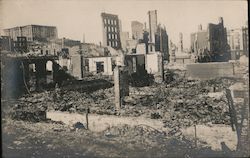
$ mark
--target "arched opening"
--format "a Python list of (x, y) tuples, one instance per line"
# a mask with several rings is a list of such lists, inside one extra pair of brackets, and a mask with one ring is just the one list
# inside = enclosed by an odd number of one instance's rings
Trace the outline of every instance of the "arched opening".
[(47, 61), (46, 66), (46, 70), (47, 76), (46, 74), (47, 78), (46, 76), (47, 83), (52, 83), (53, 81), (53, 62), (51, 61)]

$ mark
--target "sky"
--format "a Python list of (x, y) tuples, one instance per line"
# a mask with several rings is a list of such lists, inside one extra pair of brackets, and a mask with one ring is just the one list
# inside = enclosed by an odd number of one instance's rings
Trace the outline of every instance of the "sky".
[(179, 1), (167, 0), (0, 0), (0, 33), (3, 35), (2, 29), (12, 27), (32, 24), (57, 26), (59, 38), (64, 37), (82, 41), (84, 33), (85, 35), (85, 42), (96, 43), (98, 44), (102, 39), (102, 28), (101, 13), (103, 12), (117, 14), (122, 23), (122, 31), (127, 31), (131, 34), (131, 21), (136, 20), (143, 23), (146, 22), (148, 28), (148, 17), (147, 12), (150, 10), (157, 10), (158, 22), (165, 26), (170, 40), (177, 44), (179, 39), (179, 33), (183, 32), (183, 38), (184, 48), (189, 48), (190, 44), (190, 33), (198, 31), (198, 25), (202, 23), (203, 29), (206, 29), (208, 23), (218, 23), (218, 17), (223, 17), (225, 27), (228, 29), (240, 28), (245, 25), (248, 19), (247, 14), (247, 10), (248, 8), (246, 0), (216, 0), (177, 0)]

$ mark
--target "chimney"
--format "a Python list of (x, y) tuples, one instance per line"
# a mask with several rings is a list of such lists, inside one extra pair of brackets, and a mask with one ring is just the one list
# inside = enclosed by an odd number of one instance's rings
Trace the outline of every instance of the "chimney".
[(222, 23), (223, 25), (223, 18), (221, 17), (218, 18), (219, 23)]
[(62, 48), (64, 48), (64, 40), (65, 38), (63, 36), (62, 41)]
[(202, 25), (200, 25), (202, 24), (198, 25), (198, 31), (202, 31)]

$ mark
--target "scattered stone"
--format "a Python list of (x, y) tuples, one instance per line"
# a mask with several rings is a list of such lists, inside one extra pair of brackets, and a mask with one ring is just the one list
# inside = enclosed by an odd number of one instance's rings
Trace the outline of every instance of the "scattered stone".
[(23, 143), (20, 141), (14, 141), (12, 142), (16, 145), (19, 145)]
[(74, 124), (73, 127), (75, 129), (86, 129), (84, 125), (80, 122), (78, 122)]
[(151, 119), (159, 119), (163, 117), (158, 113), (151, 113)]

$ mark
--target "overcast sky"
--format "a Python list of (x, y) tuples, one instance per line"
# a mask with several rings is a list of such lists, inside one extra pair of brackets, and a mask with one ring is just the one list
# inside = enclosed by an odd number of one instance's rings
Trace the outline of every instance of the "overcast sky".
[(206, 29), (208, 23), (217, 23), (220, 16), (224, 18), (224, 24), (228, 29), (239, 28), (247, 23), (247, 0), (223, 1), (208, 0), (198, 1), (167, 1), (161, 0), (157, 1), (149, 0), (66, 0), (0, 0), (0, 29), (31, 24), (50, 25), (57, 26), (59, 37), (65, 37), (83, 41), (82, 40), (83, 34), (85, 34), (85, 41), (88, 42), (99, 43), (102, 39), (101, 11), (102, 12), (117, 14), (122, 22), (122, 27), (123, 31), (131, 32), (131, 21), (135, 20), (148, 23), (148, 19), (147, 10), (158, 10), (158, 22), (165, 25), (170, 39), (175, 43), (178, 43), (179, 32), (183, 32), (184, 46), (187, 49), (190, 45), (190, 33), (197, 31), (198, 27), (198, 24), (202, 24), (203, 28)]

